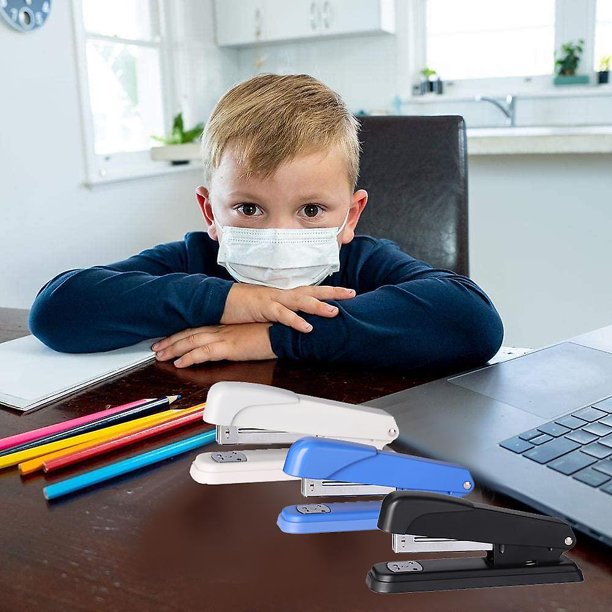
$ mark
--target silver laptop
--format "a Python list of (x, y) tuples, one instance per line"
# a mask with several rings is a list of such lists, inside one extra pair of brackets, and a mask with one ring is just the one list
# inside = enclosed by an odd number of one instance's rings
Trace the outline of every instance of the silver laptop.
[(469, 468), (477, 482), (515, 498), (547, 514), (564, 518), (575, 528), (612, 546), (612, 325), (510, 360), (432, 382), (371, 401), (367, 405), (384, 408), (396, 417), (400, 430), (397, 444), (402, 448), (437, 459), (455, 462)]

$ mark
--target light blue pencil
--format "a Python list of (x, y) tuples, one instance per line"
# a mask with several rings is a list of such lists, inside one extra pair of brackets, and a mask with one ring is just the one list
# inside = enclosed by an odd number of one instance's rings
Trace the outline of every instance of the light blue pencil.
[(59, 482), (47, 486), (42, 490), (46, 500), (51, 500), (130, 472), (206, 445), (215, 441), (216, 433), (214, 429), (197, 435), (127, 459), (119, 461)]

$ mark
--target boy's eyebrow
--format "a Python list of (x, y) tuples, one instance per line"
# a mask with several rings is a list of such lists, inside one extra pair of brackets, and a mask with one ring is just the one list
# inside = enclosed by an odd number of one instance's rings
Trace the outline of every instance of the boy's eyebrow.
[(260, 199), (259, 197), (254, 195), (244, 192), (234, 191), (236, 192), (232, 192), (228, 193), (229, 197), (236, 197), (244, 199), (248, 199), (255, 200)]
[[(318, 193), (311, 193), (304, 195), (300, 195), (298, 199), (302, 201), (307, 201), (318, 202), (329, 199), (324, 194)], [(258, 196), (244, 192), (238, 191), (228, 193), (229, 197), (242, 199), (249, 200), (254, 200), (258, 201), (262, 199)]]

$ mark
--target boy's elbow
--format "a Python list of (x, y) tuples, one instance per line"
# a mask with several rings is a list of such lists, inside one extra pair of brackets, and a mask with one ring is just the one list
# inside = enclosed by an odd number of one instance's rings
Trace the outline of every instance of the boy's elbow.
[(502, 344), (504, 333), (503, 323), (499, 314), (493, 306), (489, 306), (485, 312), (481, 313), (477, 320), (478, 321), (471, 335), (472, 342), (472, 351), (475, 360), (480, 363), (485, 363), (495, 355), (499, 350)]
[(85, 352), (74, 342), (75, 336), (70, 331), (63, 318), (46, 297), (43, 293), (38, 295), (34, 302), (29, 315), (29, 327), (32, 334), (44, 344), (55, 351), (72, 353), (77, 352)]
[(52, 292), (45, 288), (36, 296), (29, 315), (29, 329), (35, 337), (48, 347), (58, 352), (73, 353), (82, 353), (95, 352), (108, 349), (99, 345), (95, 336), (88, 332), (93, 332), (92, 328), (85, 326), (68, 304), (56, 298)]

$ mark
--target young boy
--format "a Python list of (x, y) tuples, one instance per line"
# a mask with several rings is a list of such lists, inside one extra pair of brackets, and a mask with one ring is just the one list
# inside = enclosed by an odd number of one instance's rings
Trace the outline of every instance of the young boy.
[(77, 352), (103, 351), (132, 344), (147, 338), (165, 337), (152, 346), (159, 361), (172, 361), (177, 368), (215, 360), (256, 360), (278, 358), (350, 363), (364, 366), (431, 367), (465, 367), (485, 362), (498, 350), (504, 334), (500, 317), (485, 293), (472, 280), (445, 270), (435, 269), (405, 253), (390, 241), (355, 235), (355, 228), (367, 202), (367, 192), (355, 189), (359, 166), (358, 124), (337, 94), (309, 75), (259, 75), (235, 86), (222, 97), (211, 114), (201, 139), (206, 184), (195, 191), (207, 230), (188, 233), (184, 241), (162, 244), (115, 264), (65, 272), (49, 282), (36, 297), (30, 316), (30, 329), (41, 341), (57, 351)]

